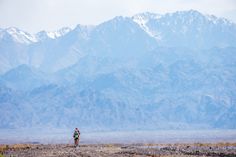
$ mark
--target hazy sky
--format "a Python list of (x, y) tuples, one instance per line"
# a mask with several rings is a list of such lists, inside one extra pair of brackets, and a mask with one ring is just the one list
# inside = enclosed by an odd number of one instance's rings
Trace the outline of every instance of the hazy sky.
[(29, 32), (35, 33), (41, 30), (56, 30), (64, 26), (74, 27), (78, 24), (97, 24), (114, 17), (120, 15), (127, 16), (131, 16), (137, 13), (148, 11), (162, 14), (168, 12), (173, 12), (179, 10), (185, 10), (194, 9), (199, 11), (205, 14), (213, 14), (220, 17), (225, 17), (236, 23), (236, 0), (0, 0), (0, 28), (4, 28), (14, 26)]

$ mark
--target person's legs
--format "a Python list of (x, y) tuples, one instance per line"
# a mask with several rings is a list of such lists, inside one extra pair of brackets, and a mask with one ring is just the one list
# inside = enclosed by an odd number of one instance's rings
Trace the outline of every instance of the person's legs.
[(76, 148), (77, 144), (78, 139), (76, 137), (74, 140), (74, 145)]
[(78, 139), (76, 139), (76, 146), (78, 146)]

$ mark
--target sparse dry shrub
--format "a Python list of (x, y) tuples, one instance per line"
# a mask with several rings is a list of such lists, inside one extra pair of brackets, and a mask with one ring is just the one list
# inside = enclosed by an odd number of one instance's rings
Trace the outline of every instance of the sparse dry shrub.
[(18, 150), (23, 149), (27, 149), (31, 148), (31, 145), (27, 144), (15, 144), (11, 146), (11, 149)]
[(2, 154), (10, 147), (8, 145), (0, 145), (0, 154)]

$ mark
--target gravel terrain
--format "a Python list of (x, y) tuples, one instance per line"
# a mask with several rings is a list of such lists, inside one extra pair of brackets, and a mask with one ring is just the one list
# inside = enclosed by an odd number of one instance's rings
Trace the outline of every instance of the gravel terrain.
[(1, 145), (0, 150), (0, 156), (9, 157), (117, 157), (121, 156), (128, 157), (146, 157), (150, 156), (155, 157), (178, 157), (176, 156), (183, 157), (205, 156), (214, 157), (236, 157), (236, 143), (212, 143), (208, 144), (204, 143), (196, 143), (194, 144), (127, 144), (129, 145), (121, 144), (93, 144), (87, 145), (83, 144), (76, 148), (72, 145), (66, 144), (50, 144), (46, 145), (40, 144), (25, 144), (5, 145)]

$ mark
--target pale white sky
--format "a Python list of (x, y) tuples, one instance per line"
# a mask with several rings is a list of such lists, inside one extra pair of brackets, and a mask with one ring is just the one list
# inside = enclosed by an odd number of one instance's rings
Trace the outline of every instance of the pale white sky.
[(131, 16), (137, 13), (149, 11), (150, 12), (158, 13), (163, 14), (163, 13), (172, 12), (180, 10), (188, 10), (192, 9), (197, 10), (205, 14), (213, 14), (219, 17), (224, 17), (236, 23), (236, 0), (0, 0), (0, 28), (5, 28), (13, 26), (22, 29), (31, 33), (35, 33), (41, 30), (56, 30), (64, 26), (74, 27), (78, 24), (98, 24), (119, 15), (126, 16)]

